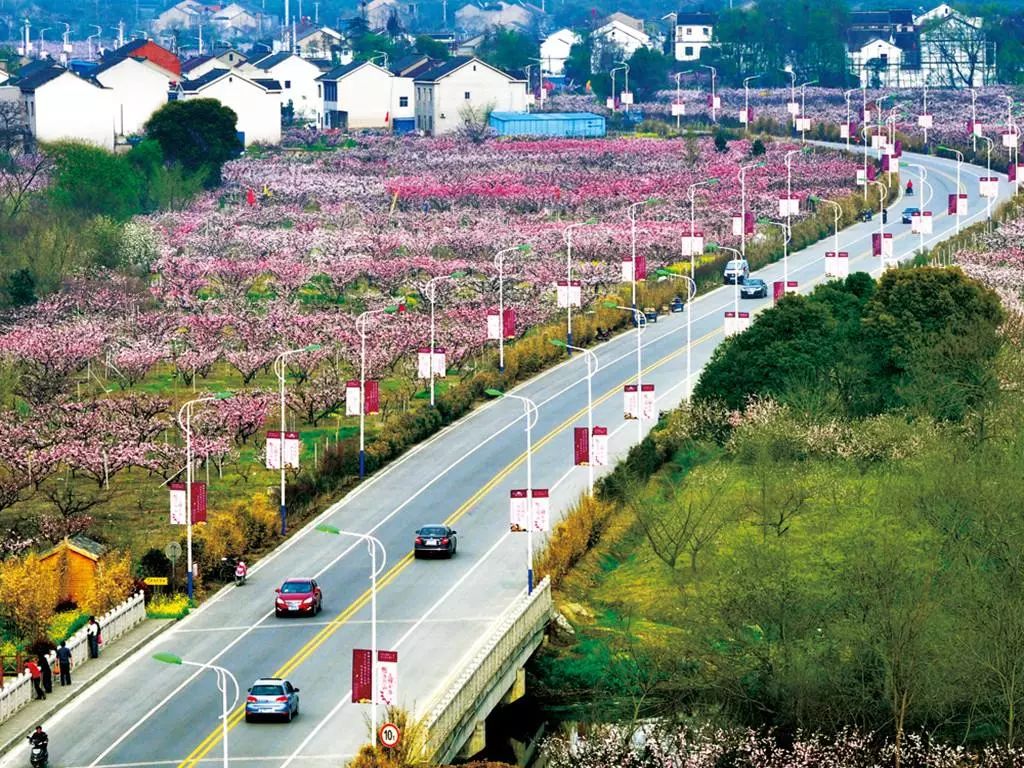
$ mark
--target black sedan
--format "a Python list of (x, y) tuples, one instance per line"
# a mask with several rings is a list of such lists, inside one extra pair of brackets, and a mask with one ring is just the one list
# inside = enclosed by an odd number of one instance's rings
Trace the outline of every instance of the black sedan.
[(425, 554), (439, 554), (451, 558), (457, 551), (457, 532), (446, 525), (428, 525), (417, 530), (414, 545), (414, 557), (418, 558)]
[(670, 311), (673, 313), (683, 312), (685, 305), (685, 303), (681, 297), (677, 296), (672, 299), (670, 306)]
[(911, 224), (913, 215), (920, 213), (920, 209), (916, 207), (908, 207), (903, 210), (901, 220), (903, 224)]
[(764, 280), (756, 278), (748, 278), (744, 283), (740, 285), (740, 293), (742, 298), (766, 298), (768, 294), (768, 285)]

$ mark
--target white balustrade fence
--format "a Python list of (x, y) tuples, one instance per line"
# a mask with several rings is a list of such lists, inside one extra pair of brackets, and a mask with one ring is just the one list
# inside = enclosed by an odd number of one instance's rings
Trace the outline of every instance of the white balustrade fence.
[[(104, 646), (112, 643), (145, 619), (146, 613), (143, 593), (140, 591), (113, 609), (97, 618), (101, 628), (101, 634)], [(32, 699), (32, 691), (31, 678), (29, 672), (24, 672), (8, 679), (8, 683), (0, 687), (0, 723), (5, 722)], [(88, 645), (84, 626), (65, 642), (72, 655), (72, 670), (76, 669), (88, 659)], [(59, 674), (55, 651), (46, 656), (53, 670), (55, 680), (59, 679)]]
[(552, 614), (553, 606), (550, 581), (546, 577), (536, 587), (533, 592), (509, 609), (490, 637), (423, 721), (427, 738), (424, 753), (427, 758), (438, 757), (453, 733), (462, 725), (467, 717), (475, 717), (475, 709), (518, 652), (546, 626)]

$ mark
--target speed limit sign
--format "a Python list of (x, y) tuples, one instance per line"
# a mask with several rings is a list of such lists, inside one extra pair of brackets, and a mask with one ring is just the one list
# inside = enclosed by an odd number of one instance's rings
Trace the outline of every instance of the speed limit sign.
[(382, 725), (378, 733), (381, 744), (385, 747), (390, 748), (394, 748), (399, 744), (401, 733), (400, 729), (393, 723), (388, 722)]

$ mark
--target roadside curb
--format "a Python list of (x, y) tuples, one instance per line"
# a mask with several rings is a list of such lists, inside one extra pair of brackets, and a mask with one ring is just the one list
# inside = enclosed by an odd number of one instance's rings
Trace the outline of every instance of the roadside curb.
[[(64, 698), (43, 710), (39, 710), (33, 718), (34, 722), (44, 722), (65, 706), (79, 697), (110, 672), (120, 666), (123, 662), (132, 657), (145, 645), (177, 623), (179, 619), (147, 619), (143, 622), (161, 622), (161, 625), (136, 640), (131, 646), (127, 647), (101, 671), (85, 680), (80, 684), (74, 684), (71, 692)], [(0, 759), (23, 741), (28, 731), (15, 736), (0, 744)], [(6, 724), (0, 726), (0, 731), (18, 717), (24, 710), (17, 712)]]

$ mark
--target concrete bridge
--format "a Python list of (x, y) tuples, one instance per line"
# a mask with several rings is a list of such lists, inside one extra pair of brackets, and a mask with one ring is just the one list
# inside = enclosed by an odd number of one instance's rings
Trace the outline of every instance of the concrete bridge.
[(553, 607), (550, 583), (546, 577), (529, 596), (524, 596), (508, 610), (478, 651), (423, 719), (427, 735), (424, 757), (436, 763), (447, 763), (458, 757), (471, 757), (486, 747), (486, 719), (499, 704), (511, 703), (525, 694), (525, 663), (542, 643), (545, 629), (552, 616)]

